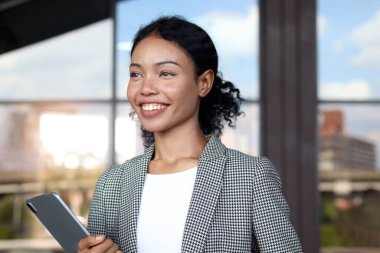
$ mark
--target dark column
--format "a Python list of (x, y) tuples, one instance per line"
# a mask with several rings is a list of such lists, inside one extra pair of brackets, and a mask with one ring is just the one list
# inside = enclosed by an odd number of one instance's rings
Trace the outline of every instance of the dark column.
[(279, 172), (283, 183), (283, 191), (288, 201), (292, 215), (292, 221), (301, 239), (304, 252), (319, 252), (319, 200), (317, 168), (316, 112), (317, 99), (316, 80), (316, 0), (261, 0), (260, 5), (260, 56), (261, 100), (262, 154), (272, 160)]

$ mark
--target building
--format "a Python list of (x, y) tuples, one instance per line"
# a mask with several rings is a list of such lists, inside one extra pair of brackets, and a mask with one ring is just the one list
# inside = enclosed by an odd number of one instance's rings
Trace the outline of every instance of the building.
[(367, 140), (351, 136), (345, 133), (343, 115), (342, 111), (337, 110), (323, 111), (323, 121), (319, 130), (319, 150), (320, 148), (319, 157), (319, 169), (323, 171), (336, 170), (375, 170), (375, 145)]

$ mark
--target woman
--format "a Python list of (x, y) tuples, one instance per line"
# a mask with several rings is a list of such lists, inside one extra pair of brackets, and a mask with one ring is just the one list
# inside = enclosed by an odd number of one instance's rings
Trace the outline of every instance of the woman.
[(218, 75), (218, 57), (213, 42), (205, 31), (196, 25), (177, 17), (161, 17), (138, 31), (131, 52), (130, 79), (128, 87), (128, 98), (142, 125), (144, 143), (147, 148), (144, 154), (127, 161), (120, 166), (108, 169), (98, 181), (90, 210), (88, 230), (94, 235), (81, 240), (78, 247), (78, 252), (280, 252), (301, 252), (301, 246), (289, 219), (289, 210), (280, 188), (280, 180), (270, 161), (265, 158), (253, 157), (225, 147), (218, 138), (222, 131), (224, 120), (233, 127), (233, 121), (241, 113), (239, 92), (232, 83), (224, 81)]

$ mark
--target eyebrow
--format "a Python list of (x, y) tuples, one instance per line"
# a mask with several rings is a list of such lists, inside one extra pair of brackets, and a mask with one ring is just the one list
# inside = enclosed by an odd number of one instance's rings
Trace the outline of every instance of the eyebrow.
[(130, 66), (128, 67), (141, 67), (141, 65), (137, 63), (130, 63)]
[(170, 64), (175, 64), (173, 65), (182, 66), (180, 64), (174, 61), (168, 60), (166, 61), (164, 61), (156, 63), (155, 65), (159, 65)]
[[(158, 66), (167, 64), (171, 64), (176, 65), (182, 67), (179, 63), (178, 63), (174, 61), (169, 60), (165, 61), (162, 61), (155, 64), (156, 65)], [(137, 63), (132, 63), (131, 62), (130, 67), (142, 67), (141, 64)]]

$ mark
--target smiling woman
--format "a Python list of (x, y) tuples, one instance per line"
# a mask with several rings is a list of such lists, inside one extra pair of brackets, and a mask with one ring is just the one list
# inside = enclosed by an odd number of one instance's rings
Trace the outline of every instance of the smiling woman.
[[(259, 154), (259, 125), (257, 53), (258, 17), (258, 7), (255, 0), (220, 0), (217, 5), (212, 1), (169, 1), (139, 0), (137, 1), (116, 1), (118, 15), (114, 20), (108, 19), (5, 54), (0, 55), (0, 172), (0, 195), (5, 197), (0, 198), (0, 239), (27, 238), (46, 236), (42, 227), (32, 221), (32, 217), (24, 216), (23, 204), (21, 200), (42, 189), (55, 190), (67, 197), (68, 202), (78, 215), (87, 216), (89, 197), (96, 177), (100, 170), (114, 163), (122, 163), (138, 154), (143, 153), (144, 149), (139, 138), (140, 130), (128, 117), (130, 106), (126, 99), (126, 84), (129, 78), (128, 71), (132, 34), (139, 26), (161, 13), (169, 14), (174, 12), (185, 16), (207, 28), (221, 50), (220, 61), (226, 79), (235, 80), (246, 99), (242, 105), (246, 117), (240, 119), (236, 129), (225, 129), (223, 140), (229, 147), (233, 147), (250, 154)], [(116, 21), (118, 45), (122, 45), (117, 52), (117, 93), (112, 83), (112, 21)], [(149, 104), (143, 105), (144, 111), (162, 110), (167, 104)], [(161, 72), (161, 78), (173, 78), (172, 69)], [(83, 202), (75, 205), (70, 196), (81, 195)], [(233, 41), (229, 38), (240, 38)]]
[(231, 127), (241, 113), (240, 108), (241, 99), (239, 90), (230, 82), (222, 79), (219, 71), (217, 51), (209, 35), (200, 27), (178, 16), (163, 16), (140, 28), (134, 39), (131, 52), (130, 79), (128, 87), (128, 97), (133, 108), (137, 114), (143, 130), (146, 147), (144, 154), (128, 160), (119, 166), (112, 167), (103, 173), (97, 184), (89, 213), (88, 231), (93, 234), (79, 241), (78, 252), (87, 252), (91, 250), (99, 252), (167, 252), (302, 252), (298, 237), (291, 223), (289, 209), (281, 190), (280, 178), (270, 161), (265, 158), (251, 156), (226, 147), (219, 139), (225, 121)]

